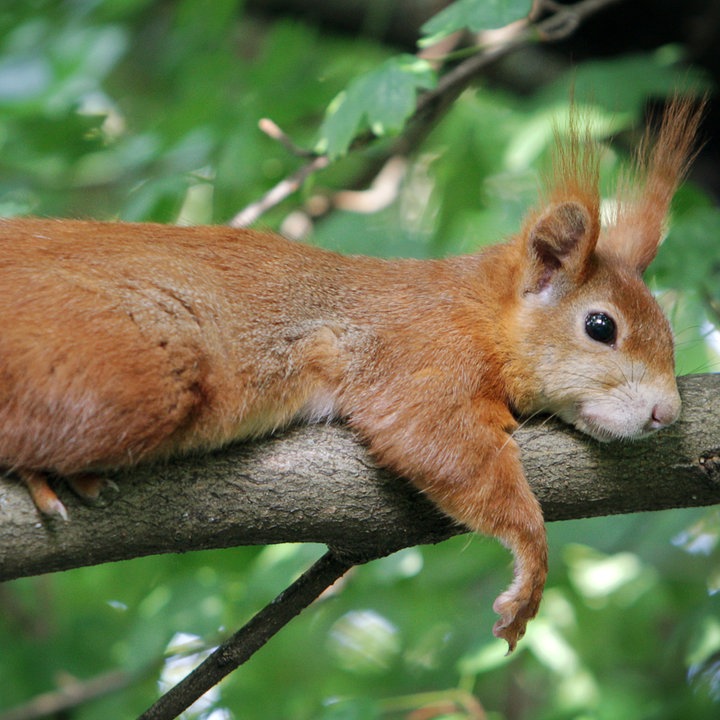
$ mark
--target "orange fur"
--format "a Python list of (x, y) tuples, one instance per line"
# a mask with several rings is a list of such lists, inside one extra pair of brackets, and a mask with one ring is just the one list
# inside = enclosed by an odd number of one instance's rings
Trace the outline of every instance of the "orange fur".
[[(698, 118), (687, 103), (678, 100), (671, 108), (656, 148), (642, 165), (640, 190), (622, 209), (617, 227), (600, 231), (596, 154), (585, 146), (576, 127), (561, 154), (545, 208), (532, 215), (517, 238), (471, 256), (425, 261), (346, 257), (263, 233), (219, 227), (181, 227), (24, 219), (0, 220), (0, 464), (24, 477), (41, 510), (65, 512), (42, 478), (48, 472), (75, 479), (77, 488), (90, 496), (93, 472), (268, 433), (297, 419), (344, 418), (356, 429), (379, 462), (411, 480), (449, 514), (472, 529), (497, 536), (516, 556), (515, 581), (494, 605), (501, 617), (494, 630), (513, 648), (538, 608), (547, 571), (547, 552), (541, 510), (525, 479), (513, 434), (516, 413), (554, 412), (596, 438), (638, 437), (672, 423), (679, 412), (670, 328), (639, 275), (655, 252), (672, 193), (686, 164)], [(599, 314), (613, 318), (617, 331), (611, 342), (590, 338), (586, 323)]]

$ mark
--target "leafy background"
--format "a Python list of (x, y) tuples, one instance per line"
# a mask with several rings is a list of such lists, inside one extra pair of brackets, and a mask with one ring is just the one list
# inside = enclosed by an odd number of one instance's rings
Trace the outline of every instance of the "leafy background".
[[(436, 83), (432, 66), (371, 35), (340, 33), (288, 16), (250, 12), (237, 0), (158, 2), (147, 0), (6, 0), (0, 10), (0, 213), (192, 223), (226, 221), (303, 163), (256, 128), (259, 118), (270, 117), (301, 146), (326, 150), (338, 161), (261, 219), (261, 225), (288, 229), (299, 212), (313, 231), (308, 241), (346, 252), (429, 257), (469, 251), (515, 231), (524, 212), (537, 201), (539, 177), (552, 143), (552, 125), (567, 116), (570, 93), (593, 120), (594, 133), (606, 143), (601, 166), (607, 196), (628, 149), (633, 147), (648, 99), (662, 97), (680, 85), (705, 86), (701, 71), (682, 62), (686, 49), (677, 45), (579, 62), (570, 74), (556, 68), (528, 93), (497, 77), (467, 91), (411, 157), (394, 200), (370, 215), (340, 209), (316, 214), (369, 168), (388, 139), (346, 154), (352, 135), (370, 129), (387, 136), (401, 129), (419, 91)], [(720, 571), (716, 549), (720, 524), (713, 511), (691, 510), (550, 524), (551, 572), (543, 608), (513, 658), (491, 637), (492, 599), (510, 578), (509, 554), (489, 539), (462, 536), (435, 547), (413, 548), (358, 569), (190, 712), (187, 717), (331, 719), (398, 718), (584, 719), (648, 718), (717, 718), (720, 705)], [(0, 712), (53, 689), (116, 671), (123, 688), (75, 708), (62, 717), (111, 719), (136, 716), (208, 649), (250, 617), (323, 550), (314, 546), (276, 546), (143, 559), (18, 581), (0, 587)], [(720, 218), (710, 190), (689, 182), (678, 195), (668, 237), (647, 279), (670, 314), (677, 332), (679, 372), (718, 370), (717, 307), (720, 302)], [(493, 19), (477, 16), (479, 1), (461, 0), (424, 27), (427, 43), (457, 26), (490, 27)], [(529, 2), (491, 3), (514, 18), (525, 14)], [(510, 60), (506, 77), (518, 72)]]

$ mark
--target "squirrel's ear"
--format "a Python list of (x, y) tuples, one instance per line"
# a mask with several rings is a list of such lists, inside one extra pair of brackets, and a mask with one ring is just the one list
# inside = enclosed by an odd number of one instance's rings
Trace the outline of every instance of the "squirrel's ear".
[(538, 293), (557, 283), (565, 286), (576, 285), (582, 281), (599, 234), (599, 220), (591, 215), (583, 204), (573, 201), (567, 201), (553, 205), (532, 223), (526, 235), (526, 255), (527, 267), (524, 288), (525, 293)]

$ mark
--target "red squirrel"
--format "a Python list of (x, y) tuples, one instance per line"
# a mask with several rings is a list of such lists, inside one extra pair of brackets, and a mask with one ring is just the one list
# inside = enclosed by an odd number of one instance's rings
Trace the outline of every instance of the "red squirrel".
[(574, 126), (558, 157), (543, 207), (530, 215), (517, 237), (471, 255), (437, 260), (388, 260), (339, 254), (252, 230), (17, 218), (0, 220), (0, 465), (24, 480), (41, 512), (66, 516), (64, 507), (47, 483), (48, 474), (64, 477), (82, 494), (94, 493), (92, 473), (267, 434), (298, 420), (345, 419), (367, 445), (378, 463), (411, 481), (450, 516), (474, 531), (495, 536), (515, 554), (514, 582), (493, 604), (500, 617), (493, 629), (513, 649), (539, 605), (547, 573), (547, 551), (542, 511), (526, 480), (513, 433), (519, 418), (542, 411), (555, 414), (597, 440), (641, 438), (676, 421), (680, 411), (670, 327), (640, 276), (656, 254), (671, 199), (689, 161), (701, 112), (692, 102), (675, 99), (667, 109), (656, 143), (644, 143), (634, 173), (619, 189), (616, 221), (601, 230), (597, 151)]

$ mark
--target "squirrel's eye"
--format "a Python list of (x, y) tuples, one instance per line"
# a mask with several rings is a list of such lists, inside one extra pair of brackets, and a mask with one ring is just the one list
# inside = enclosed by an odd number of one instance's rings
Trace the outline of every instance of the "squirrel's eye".
[(607, 344), (612, 344), (616, 338), (616, 325), (614, 320), (608, 314), (601, 312), (594, 312), (588, 314), (585, 319), (585, 329), (588, 336), (595, 341)]

